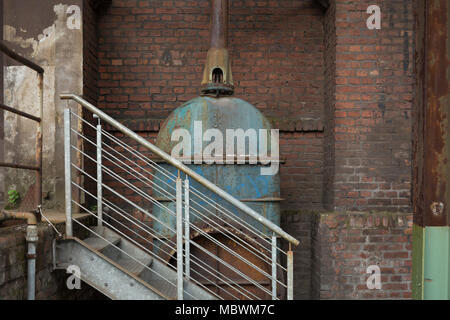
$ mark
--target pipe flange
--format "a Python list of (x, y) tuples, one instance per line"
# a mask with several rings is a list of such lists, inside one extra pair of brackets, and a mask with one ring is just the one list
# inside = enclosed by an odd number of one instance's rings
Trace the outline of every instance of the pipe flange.
[(29, 242), (37, 242), (38, 240), (38, 230), (36, 225), (28, 225), (26, 230), (26, 241)]

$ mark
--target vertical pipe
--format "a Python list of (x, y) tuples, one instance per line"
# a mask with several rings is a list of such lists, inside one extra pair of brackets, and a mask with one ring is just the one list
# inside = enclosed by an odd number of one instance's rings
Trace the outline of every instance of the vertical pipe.
[(276, 300), (277, 296), (277, 246), (277, 241), (275, 233), (273, 233), (272, 238), (271, 250), (272, 254), (271, 261), (272, 259), (272, 300)]
[(36, 178), (35, 197), (34, 195), (35, 201), (34, 205), (37, 209), (37, 207), (42, 204), (42, 146), (43, 124), (43, 73), (38, 73), (39, 100), (39, 116), (41, 120), (39, 121), (38, 126), (36, 133), (36, 166), (39, 167), (39, 171), (36, 171)]
[(97, 131), (97, 142), (96, 146), (97, 152), (97, 206), (98, 226), (101, 227), (102, 225), (102, 134), (101, 130), (102, 130), (101, 122), (100, 118), (96, 117), (98, 118)]
[(183, 300), (183, 238), (182, 240), (183, 235), (182, 214), (183, 214), (182, 209), (182, 181), (180, 177), (180, 173), (178, 171), (178, 176), (176, 182), (176, 223), (177, 255), (177, 296), (178, 300)]
[(287, 294), (287, 299), (289, 300), (293, 300), (293, 252), (291, 249), (291, 244), (289, 244), (289, 250), (287, 253), (287, 287), (288, 285)]
[(28, 225), (27, 228), (26, 239), (28, 248), (27, 255), (27, 300), (35, 300), (35, 281), (36, 259), (36, 244), (38, 240), (38, 233), (36, 225)]
[(72, 229), (72, 191), (71, 182), (72, 178), (71, 169), (71, 134), (70, 130), (71, 128), (70, 109), (67, 107), (64, 111), (64, 157), (65, 179), (65, 202), (66, 224), (66, 236), (69, 237), (73, 236)]
[(211, 13), (211, 23), (210, 46), (212, 48), (227, 48), (228, 26), (228, 0), (212, 0), (211, 3), (212, 8)]
[(185, 214), (184, 212), (185, 220), (185, 271), (187, 279), (188, 281), (190, 277), (190, 226), (189, 205), (189, 180), (187, 175), (186, 175), (184, 187), (185, 188), (184, 192), (185, 196)]

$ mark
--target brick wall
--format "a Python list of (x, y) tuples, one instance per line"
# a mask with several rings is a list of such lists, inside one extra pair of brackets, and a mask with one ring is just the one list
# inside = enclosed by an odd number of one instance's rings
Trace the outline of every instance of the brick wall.
[[(327, 213), (317, 214), (313, 216), (312, 253), (312, 299), (411, 299), (412, 236), (412, 215), (405, 214), (377, 213), (354, 213)], [(366, 268), (371, 265), (376, 265), (380, 266), (381, 282), (381, 289), (368, 289), (366, 282), (369, 276)]]
[[(66, 286), (67, 274), (62, 270), (52, 271), (53, 267), (53, 257), (52, 244), (56, 234), (52, 228), (46, 224), (40, 224), (38, 227), (38, 235), (36, 267), (36, 300), (72, 299), (76, 300), (85, 299), (104, 299), (104, 296), (97, 292), (86, 284), (81, 282), (81, 290), (69, 290)], [(27, 299), (27, 262), (26, 258), (27, 246), (25, 239), (26, 231), (26, 224), (16, 226), (0, 228), (0, 296), (1, 300), (22, 300)], [(58, 228), (63, 229), (62, 223)]]
[[(336, 0), (332, 2), (331, 10), (326, 17), (326, 54), (330, 56), (330, 65), (326, 65), (326, 110), (331, 113), (331, 117), (327, 122), (326, 183), (331, 199), (327, 199), (327, 208), (342, 210), (383, 210), (409, 212), (411, 208), (411, 135), (412, 85), (413, 23), (412, 3), (407, 1), (376, 1), (381, 9), (382, 20), (381, 30), (369, 30), (366, 26), (366, 20), (369, 16), (366, 12), (367, 7), (373, 3), (369, 1)], [(335, 11), (334, 17), (331, 11)]]
[[(409, 232), (409, 225), (355, 225), (349, 227), (340, 220), (342, 215), (376, 217), (376, 211), (410, 212), (412, 60), (412, 9), (408, 1), (378, 1), (382, 14), (382, 30), (367, 30), (366, 25), (368, 1), (333, 0), (329, 9), (324, 13), (315, 1), (230, 1), (230, 49), (237, 96), (243, 98), (256, 106), (281, 130), (280, 155), (287, 160), (281, 168), (281, 196), (286, 199), (283, 203), (282, 227), (299, 239), (302, 244), (295, 253), (295, 298), (376, 297), (408, 298), (410, 249), (406, 243), (402, 248), (402, 258), (392, 260), (395, 275), (382, 277), (386, 291), (374, 293), (367, 291), (357, 285), (365, 275), (365, 263), (356, 267), (336, 253), (344, 246), (345, 257), (363, 252), (368, 256), (362, 263), (396, 250), (389, 247), (398, 232)], [(161, 123), (173, 109), (199, 94), (203, 65), (208, 47), (209, 1), (114, 1), (98, 20), (98, 105), (132, 129), (151, 140), (155, 137)], [(362, 236), (381, 235), (383, 245), (364, 247), (364, 242), (346, 244), (345, 235), (359, 232)], [(319, 211), (323, 205), (329, 210), (362, 212), (331, 215), (323, 221), (304, 209)], [(326, 240), (330, 232), (343, 236), (337, 245)], [(348, 276), (335, 278), (337, 269)], [(336, 225), (334, 230), (325, 224), (329, 222)], [(404, 214), (396, 214), (404, 219)]]

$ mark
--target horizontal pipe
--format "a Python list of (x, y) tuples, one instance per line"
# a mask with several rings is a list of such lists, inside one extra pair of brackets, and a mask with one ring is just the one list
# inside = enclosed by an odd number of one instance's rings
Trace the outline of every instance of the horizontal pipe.
[(14, 113), (21, 116), (32, 120), (37, 122), (41, 122), (41, 118), (40, 118), (16, 109), (3, 104), (0, 104), (0, 109), (6, 110), (6, 111)]
[(37, 219), (35, 214), (30, 212), (15, 212), (11, 211), (1, 210), (0, 213), (0, 221), (7, 220), (26, 219), (28, 225), (36, 225), (37, 223)]
[(24, 169), (29, 170), (40, 171), (40, 167), (36, 166), (22, 165), (18, 164), (8, 163), (0, 162), (0, 167), (14, 168), (19, 169)]
[(79, 96), (74, 94), (61, 94), (60, 98), (64, 100), (73, 100), (83, 106), (103, 120), (111, 125), (127, 136), (144, 146), (167, 162), (191, 177), (199, 183), (241, 210), (268, 228), (273, 232), (295, 245), (299, 245), (299, 241), (287, 233), (278, 226), (226, 192), (215, 185), (183, 164), (183, 163), (169, 155), (157, 147), (106, 114)]
[(38, 65), (31, 61), (25, 58), (8, 48), (3, 42), (4, 41), (0, 41), (0, 52), (2, 52), (12, 59), (28, 67), (41, 74), (45, 73), (44, 72), (44, 69)]

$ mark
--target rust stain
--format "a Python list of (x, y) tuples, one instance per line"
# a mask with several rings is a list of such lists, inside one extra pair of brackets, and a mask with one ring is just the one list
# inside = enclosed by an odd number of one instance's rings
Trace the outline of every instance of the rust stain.
[[(446, 225), (448, 221), (448, 212), (446, 200), (448, 195), (447, 181), (450, 177), (450, 171), (447, 167), (448, 158), (450, 149), (447, 143), (449, 121), (446, 101), (448, 100), (449, 88), (447, 76), (449, 62), (449, 51), (446, 44), (448, 40), (448, 14), (447, 1), (443, 0), (429, 1), (425, 12), (426, 18), (425, 50), (426, 54), (425, 99), (424, 103), (425, 112), (424, 171), (424, 205), (424, 225)], [(442, 202), (445, 206), (444, 213), (440, 215), (433, 214), (429, 208), (432, 202)]]

